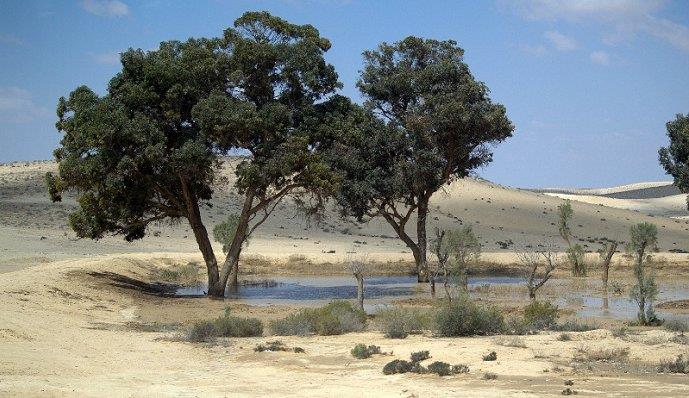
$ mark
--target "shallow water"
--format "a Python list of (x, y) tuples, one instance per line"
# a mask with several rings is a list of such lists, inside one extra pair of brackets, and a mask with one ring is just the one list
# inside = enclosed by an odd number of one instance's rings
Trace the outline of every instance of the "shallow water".
[[(229, 300), (235, 300), (252, 305), (295, 305), (318, 306), (334, 299), (356, 299), (356, 283), (354, 277), (344, 276), (296, 276), (284, 277), (280, 276), (264, 280), (246, 280), (235, 290), (228, 290), (225, 297)], [(577, 318), (611, 318), (633, 320), (636, 316), (637, 306), (626, 293), (620, 296), (609, 294), (607, 309), (604, 305), (604, 299), (601, 294), (601, 284), (599, 280), (553, 279), (549, 286), (557, 292), (556, 296), (550, 298), (557, 306), (574, 310)], [(367, 278), (365, 282), (365, 308), (367, 312), (374, 312), (396, 299), (410, 297), (428, 297), (430, 287), (426, 284), (418, 284), (415, 276), (379, 276)], [(520, 277), (498, 276), (494, 277), (469, 277), (469, 289), (476, 288), (472, 295), (481, 296), (480, 290), (487, 288), (512, 287), (523, 286), (525, 279)], [(689, 297), (689, 285), (682, 283), (661, 285), (657, 302), (680, 299)], [(204, 296), (206, 289), (205, 284), (192, 287), (182, 287), (175, 292), (180, 296)], [(657, 309), (656, 311), (661, 318), (676, 318), (689, 320), (689, 314), (678, 315)], [(437, 285), (438, 294), (442, 295), (442, 285)]]

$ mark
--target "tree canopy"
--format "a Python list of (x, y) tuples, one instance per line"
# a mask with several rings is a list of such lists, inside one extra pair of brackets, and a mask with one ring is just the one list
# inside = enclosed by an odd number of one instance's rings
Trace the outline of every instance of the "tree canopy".
[[(247, 12), (218, 38), (163, 42), (156, 51), (129, 50), (121, 55), (122, 69), (109, 83), (107, 93), (101, 97), (86, 87), (80, 87), (59, 101), (57, 127), (64, 135), (55, 156), (60, 168), (57, 176), (47, 176), (49, 193), (54, 200), (60, 200), (62, 190), (77, 190), (79, 208), (69, 219), (78, 236), (97, 239), (107, 234), (119, 234), (130, 240), (144, 238), (149, 222), (188, 219), (208, 269), (209, 295), (222, 295), (231, 272), (235, 283), (242, 244), (255, 229), (264, 222), (283, 198), (294, 193), (312, 192), (317, 195), (331, 189), (337, 180), (318, 150), (320, 145), (307, 120), (319, 119), (317, 102), (324, 102), (340, 85), (333, 67), (325, 61), (324, 54), (331, 46), (312, 25), (295, 25), (264, 12)], [(241, 150), (249, 154), (237, 167), (237, 188), (244, 200), (232, 241), (227, 247), (227, 256), (220, 271), (199, 208), (212, 197), (219, 156), (232, 150)]]
[[(513, 127), (503, 106), (492, 102), (486, 85), (476, 80), (463, 60), (463, 50), (453, 41), (428, 40), (415, 37), (409, 37), (393, 44), (383, 43), (376, 49), (364, 52), (364, 66), (357, 84), (366, 101), (364, 105), (369, 121), (357, 110), (359, 123), (344, 137), (334, 164), (344, 177), (337, 199), (344, 213), (360, 218), (382, 216), (411, 250), (416, 262), (420, 281), (427, 281), (426, 258), (426, 221), (429, 200), (434, 193), (455, 179), (468, 176), (472, 171), (492, 161), (490, 145), (498, 143), (511, 136)], [(407, 233), (405, 226), (415, 212), (417, 216), (416, 241)]]
[[(674, 185), (678, 187), (682, 193), (689, 193), (689, 114), (684, 115), (678, 114), (674, 120), (670, 121), (666, 124), (667, 134), (671, 144), (667, 147), (662, 147), (659, 151), (659, 159), (666, 172), (674, 178)], [(686, 205), (689, 207), (689, 198)]]

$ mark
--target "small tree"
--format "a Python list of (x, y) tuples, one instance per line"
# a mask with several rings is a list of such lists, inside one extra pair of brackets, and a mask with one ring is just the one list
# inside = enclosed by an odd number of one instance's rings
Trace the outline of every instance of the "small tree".
[(367, 267), (365, 261), (357, 259), (349, 260), (349, 269), (352, 274), (355, 278), (357, 282), (357, 300), (358, 306), (361, 311), (364, 311), (364, 280), (367, 271)]
[[(381, 216), (413, 253), (419, 282), (428, 282), (426, 226), (429, 212), (429, 202), (433, 194), (456, 179), (466, 177), (474, 170), (492, 161), (491, 145), (499, 143), (511, 136), (513, 127), (503, 106), (492, 102), (485, 84), (475, 79), (463, 59), (464, 51), (453, 41), (440, 41), (410, 36), (398, 42), (380, 44), (377, 49), (364, 52), (364, 65), (357, 85), (365, 100), (365, 108), (375, 116), (377, 125), (363, 134), (354, 129), (354, 134), (341, 134), (341, 156), (334, 157), (334, 161), (343, 176), (337, 199), (345, 213), (360, 218)], [(415, 214), (415, 234), (410, 233), (406, 226)]]
[[(661, 164), (668, 174), (672, 175), (674, 181), (674, 185), (679, 188), (682, 193), (689, 193), (689, 113), (685, 115), (677, 114), (675, 119), (666, 124), (667, 135), (670, 141), (670, 146), (659, 148), (659, 159)], [(689, 197), (686, 204), (689, 208)]]
[(584, 251), (581, 245), (572, 243), (572, 235), (569, 223), (574, 213), (570, 200), (566, 200), (565, 202), (557, 207), (558, 211), (558, 231), (560, 235), (565, 241), (568, 247), (566, 253), (569, 261), (572, 266), (572, 274), (575, 276), (586, 276), (587, 272), (587, 268), (584, 257)]
[(639, 308), (638, 315), (639, 324), (647, 325), (658, 321), (654, 312), (652, 302), (657, 297), (658, 289), (652, 272), (647, 272), (646, 268), (651, 264), (652, 256), (648, 253), (657, 249), (657, 227), (653, 224), (647, 222), (643, 222), (632, 226), (630, 230), (630, 241), (627, 245), (626, 250), (632, 257), (634, 261), (634, 275), (637, 282), (632, 288), (630, 294), (631, 299), (637, 303)]
[(473, 232), (471, 226), (466, 226), (455, 230), (442, 230), (436, 229), (436, 237), (432, 244), (432, 249), (438, 259), (438, 266), (431, 279), (433, 289), (438, 275), (442, 273), (443, 277), (443, 284), (447, 299), (450, 303), (452, 299), (450, 294), (449, 283), (454, 278), (466, 293), (468, 290), (468, 277), (470, 265), (480, 259), (481, 249), (480, 242)]
[[(526, 251), (517, 253), (517, 257), (521, 263), (529, 269), (527, 280), (527, 287), (530, 300), (536, 300), (536, 293), (552, 276), (552, 272), (560, 265), (560, 261), (552, 248), (541, 251)], [(543, 266), (542, 272), (538, 271)]]
[(602, 274), (601, 278), (603, 283), (604, 291), (607, 295), (608, 288), (609, 274), (609, 270), (612, 258), (617, 249), (618, 245), (617, 241), (611, 241), (605, 243), (598, 252), (601, 262)]

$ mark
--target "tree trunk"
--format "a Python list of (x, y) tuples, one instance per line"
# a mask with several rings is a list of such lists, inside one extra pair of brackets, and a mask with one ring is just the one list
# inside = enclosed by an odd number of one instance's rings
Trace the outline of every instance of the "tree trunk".
[(604, 290), (607, 294), (609, 275), (609, 269), (611, 262), (613, 256), (617, 248), (617, 242), (612, 242), (609, 247), (605, 257), (602, 265), (603, 267), (602, 281), (603, 281)]
[(358, 273), (354, 274), (354, 275), (357, 281), (357, 300), (358, 306), (362, 312), (363, 310), (364, 312), (364, 279), (362, 274)]
[(536, 299), (536, 289), (530, 286), (528, 288), (529, 297), (532, 301)]
[(180, 178), (186, 209), (187, 217), (195, 237), (195, 239), (200, 250), (207, 268), (208, 286), (208, 296), (222, 297), (224, 294), (224, 287), (221, 289), (218, 288), (219, 280), (219, 274), (217, 261), (208, 234), (207, 230), (204, 225), (201, 217), (198, 202), (194, 194), (190, 191), (187, 183), (184, 178)]
[(428, 198), (423, 197), (419, 199), (419, 203), (417, 211), (417, 245), (419, 253), (417, 263), (417, 282), (421, 283), (425, 283), (429, 282), (427, 259), (427, 241), (426, 226), (428, 211)]
[(235, 290), (238, 285), (238, 270), (241, 251), (247, 234), (254, 196), (247, 192), (233, 241), (231, 242), (220, 276), (220, 282), (224, 287), (228, 284)]

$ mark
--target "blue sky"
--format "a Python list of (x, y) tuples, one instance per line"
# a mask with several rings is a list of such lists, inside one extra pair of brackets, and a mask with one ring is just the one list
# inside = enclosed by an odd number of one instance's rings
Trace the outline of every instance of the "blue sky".
[(257, 1), (135, 1), (131, 0), (27, 1), (0, 1), (0, 161), (49, 159), (60, 138), (54, 127), (56, 99), (84, 83), (102, 94), (108, 81), (118, 70), (118, 52), (130, 47), (152, 49), (164, 40), (218, 35), (246, 10), (267, 10), (294, 23), (311, 23), (334, 44), (326, 57), (334, 64), (344, 85), (342, 93), (360, 100), (355, 84), (361, 64), (361, 52), (385, 41), (396, 41), (408, 35), (455, 40), (465, 49), (465, 58), (475, 76), (489, 86), (494, 100), (505, 105), (516, 128), (514, 137), (495, 148), (494, 163), (478, 172), (483, 177), (502, 184), (521, 187), (554, 186), (596, 187), (640, 181), (668, 179), (657, 162), (657, 148), (667, 144), (664, 124), (678, 113), (689, 113), (689, 1), (569, 0), (425, 1), (303, 0)]

